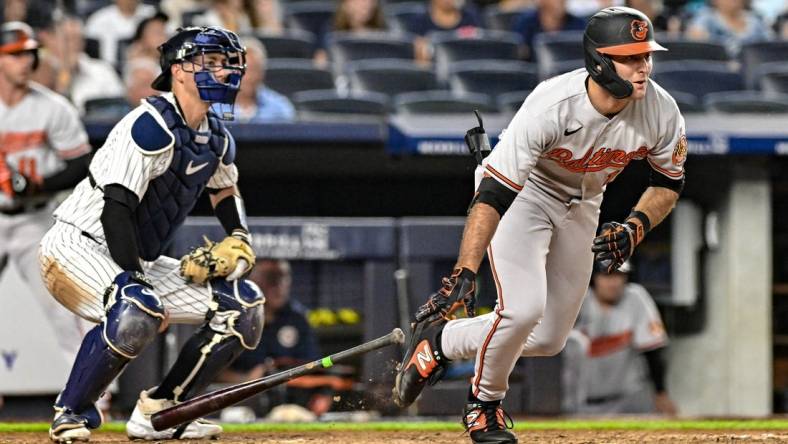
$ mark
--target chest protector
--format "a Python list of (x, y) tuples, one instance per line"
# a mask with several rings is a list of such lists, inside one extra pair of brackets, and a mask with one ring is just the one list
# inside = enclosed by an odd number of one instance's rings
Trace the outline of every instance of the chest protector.
[[(209, 131), (204, 133), (196, 131), (187, 126), (174, 107), (168, 100), (160, 97), (149, 97), (148, 102), (154, 106), (161, 115), (174, 139), (172, 154), (172, 160), (168, 169), (149, 183), (148, 187), (135, 212), (137, 235), (140, 256), (143, 260), (152, 261), (161, 255), (173, 239), (175, 232), (182, 224), (195, 205), (198, 198), (217, 169), (224, 153), (227, 136), (221, 122), (211, 114), (208, 115)], [(227, 153), (227, 158), (231, 157), (232, 153)]]

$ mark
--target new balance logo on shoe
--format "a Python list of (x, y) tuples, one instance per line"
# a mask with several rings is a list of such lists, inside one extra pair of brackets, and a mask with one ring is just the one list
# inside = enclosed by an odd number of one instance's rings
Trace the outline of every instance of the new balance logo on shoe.
[(421, 370), (428, 370), (428, 366), (432, 363), (433, 360), (430, 348), (429, 349), (429, 345), (425, 340), (425, 344), (424, 348), (416, 353), (417, 359), (418, 364)]

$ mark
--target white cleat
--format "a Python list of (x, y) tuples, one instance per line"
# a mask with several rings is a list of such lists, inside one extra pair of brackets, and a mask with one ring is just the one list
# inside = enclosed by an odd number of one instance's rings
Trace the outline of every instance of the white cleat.
[(87, 426), (87, 422), (85, 418), (81, 416), (73, 414), (69, 411), (60, 408), (56, 408), (56, 413), (52, 424), (49, 430), (49, 436), (52, 441), (56, 443), (69, 444), (80, 441), (89, 441), (91, 433)]
[(175, 405), (174, 401), (163, 399), (156, 399), (150, 398), (147, 391), (142, 391), (130, 419), (126, 425), (127, 436), (131, 439), (156, 440), (165, 439), (215, 439), (224, 431), (219, 425), (203, 419), (196, 420), (184, 426), (157, 431), (152, 427), (151, 417), (154, 413)]

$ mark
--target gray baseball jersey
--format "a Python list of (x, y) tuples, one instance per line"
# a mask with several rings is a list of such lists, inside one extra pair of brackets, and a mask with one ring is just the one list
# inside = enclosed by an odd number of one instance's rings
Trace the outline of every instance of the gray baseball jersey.
[(631, 160), (646, 159), (654, 170), (672, 179), (682, 178), (686, 151), (684, 121), (674, 100), (660, 87), (650, 79), (644, 99), (630, 102), (621, 112), (610, 118), (600, 114), (591, 104), (586, 88), (587, 72), (579, 69), (543, 82), (531, 93), (502, 135), (499, 142), (477, 172), (477, 186), (483, 172), (519, 194), (501, 220), (487, 252), (498, 291), (498, 304), (493, 313), (475, 318), (449, 321), (442, 336), (443, 351), (449, 359), (476, 357), (476, 372), (471, 389), (480, 400), (502, 400), (508, 387), (508, 377), (519, 356), (540, 356), (556, 354), (562, 349), (573, 326), (589, 281), (593, 263), (591, 244), (595, 235), (603, 191)]

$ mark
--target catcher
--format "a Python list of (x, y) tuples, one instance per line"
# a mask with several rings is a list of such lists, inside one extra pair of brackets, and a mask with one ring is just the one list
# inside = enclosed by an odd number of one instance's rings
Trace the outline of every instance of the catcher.
[[(167, 93), (145, 99), (113, 128), (106, 142), (90, 163), (89, 174), (55, 212), (56, 222), (41, 242), (40, 257), (43, 278), (52, 296), (74, 313), (98, 324), (85, 336), (66, 385), (55, 402), (55, 415), (49, 434), (54, 442), (86, 441), (103, 420), (94, 404), (106, 387), (171, 322), (203, 324), (183, 347), (175, 363), (159, 386), (142, 392), (126, 428), (131, 439), (213, 439), (223, 431), (220, 426), (201, 420), (156, 433), (149, 420), (152, 414), (196, 394), (245, 349), (255, 349), (263, 329), (263, 295), (254, 283), (238, 278), (255, 262), (241, 199), (236, 185), (238, 174), (234, 163), (235, 143), (219, 117), (211, 110), (211, 105), (231, 109), (245, 69), (245, 51), (236, 35), (221, 28), (183, 28), (160, 47), (162, 73), (151, 86)], [(208, 191), (215, 213), (228, 236), (216, 244), (209, 241), (179, 261), (162, 254), (204, 190)], [(231, 111), (221, 117), (231, 118)]]

